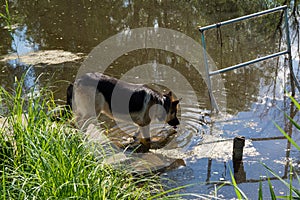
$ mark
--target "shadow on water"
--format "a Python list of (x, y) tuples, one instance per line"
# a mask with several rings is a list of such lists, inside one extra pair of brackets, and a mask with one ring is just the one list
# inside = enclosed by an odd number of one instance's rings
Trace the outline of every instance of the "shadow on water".
[[(170, 52), (154, 49), (142, 49), (129, 52), (115, 60), (105, 72), (119, 78), (134, 67), (149, 63), (155, 73), (150, 74), (154, 80), (165, 80), (168, 76), (167, 71), (155, 71), (157, 64), (170, 66), (184, 76), (191, 87), (190, 91), (177, 91), (176, 96), (183, 99), (180, 112), (181, 125), (174, 139), (165, 148), (154, 151), (170, 157), (184, 159), (187, 166), (164, 174), (169, 179), (168, 186), (177, 186), (194, 183), (194, 186), (187, 188), (184, 192), (206, 194), (214, 190), (214, 184), (218, 184), (230, 179), (229, 168), (233, 169), (239, 186), (249, 198), (256, 198), (259, 181), (267, 175), (260, 162), (264, 162), (283, 178), (287, 178), (290, 163), (294, 164), (294, 169), (300, 173), (299, 154), (282, 136), (273, 124), (273, 120), (286, 130), (299, 144), (300, 140), (299, 134), (284, 117), (284, 112), (299, 121), (299, 115), (293, 106), (284, 95), (285, 90), (289, 91), (289, 80), (284, 58), (272, 59), (223, 74), (222, 78), (226, 89), (221, 92), (227, 103), (226, 108), (227, 112), (217, 115), (210, 113), (210, 103), (205, 82), (188, 61)], [(124, 30), (142, 27), (161, 27), (180, 31), (200, 43), (200, 34), (196, 27), (219, 22), (274, 7), (277, 2), (254, 1), (243, 2), (231, 1), (135, 1), (131, 0), (109, 1), (77, 1), (71, 2), (55, 0), (49, 1), (10, 1), (11, 12), (15, 26), (12, 38), (5, 27), (5, 23), (1, 22), (0, 39), (1, 37), (0, 52), (1, 58), (16, 53), (21, 56), (33, 52), (60, 50), (67, 52), (88, 54), (93, 48), (106, 39)], [(282, 24), (281, 13), (276, 13), (206, 32), (207, 50), (219, 69), (285, 49), (283, 36), (281, 32)], [(63, 103), (68, 82), (73, 82), (82, 60), (52, 64), (45, 62), (33, 65), (21, 62), (16, 58), (7, 62), (0, 62), (0, 86), (7, 88), (14, 88), (15, 76), (19, 77), (28, 70), (25, 87), (34, 87), (37, 76), (39, 87), (53, 85), (56, 99)], [(235, 166), (232, 161), (233, 137), (242, 136), (246, 138), (242, 162)], [(291, 17), (291, 24), (294, 61), (294, 67), (299, 65), (299, 27), (297, 18)], [(232, 198), (235, 194), (232, 188), (226, 187), (217, 194), (224, 198)], [(276, 189), (276, 194), (281, 195), (287, 194), (279, 181), (271, 177), (272, 182)], [(131, 77), (132, 81), (145, 82), (142, 77)], [(136, 127), (124, 124), (125, 128), (134, 132)], [(153, 127), (153, 133), (162, 128), (158, 125)], [(299, 78), (299, 67), (295, 67), (295, 72)], [(264, 191), (268, 189), (267, 183), (263, 181)], [(171, 84), (181, 84), (175, 78)], [(292, 10), (292, 14), (296, 15), (298, 11)]]

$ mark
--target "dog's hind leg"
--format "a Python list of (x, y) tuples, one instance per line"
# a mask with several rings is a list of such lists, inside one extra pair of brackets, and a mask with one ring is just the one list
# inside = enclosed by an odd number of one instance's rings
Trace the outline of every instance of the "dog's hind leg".
[(87, 128), (89, 124), (96, 122), (98, 113), (96, 113), (95, 104), (96, 101), (95, 96), (95, 89), (92, 87), (82, 86), (78, 85), (78, 86), (74, 85), (72, 106), (73, 108), (73, 112), (75, 116), (76, 124), (77, 122), (78, 127), (83, 129)]
[(73, 87), (74, 89), (73, 84), (70, 84), (67, 89), (67, 104), (66, 104), (68, 109), (71, 110), (72, 109), (72, 105), (73, 91)]

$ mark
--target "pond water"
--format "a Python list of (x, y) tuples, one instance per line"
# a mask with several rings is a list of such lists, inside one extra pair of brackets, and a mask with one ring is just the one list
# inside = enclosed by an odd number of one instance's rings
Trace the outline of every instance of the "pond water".
[[(165, 183), (172, 187), (193, 184), (180, 192), (199, 194), (212, 194), (219, 183), (230, 179), (230, 172), (233, 168), (232, 155), (233, 137), (244, 136), (246, 140), (244, 151), (243, 162), (234, 173), (239, 186), (250, 199), (257, 199), (259, 182), (262, 178), (264, 197), (269, 197), (268, 184), (265, 178), (270, 175), (277, 196), (288, 194), (288, 189), (266, 171), (261, 162), (266, 164), (286, 180), (289, 174), (289, 166), (291, 162), (296, 172), (300, 173), (300, 161), (299, 152), (291, 146), (274, 125), (273, 121), (277, 123), (293, 136), (296, 142), (300, 143), (299, 131), (295, 130), (284, 116), (285, 112), (299, 122), (299, 115), (283, 91), (291, 91), (287, 64), (283, 56), (255, 64), (217, 76), (213, 83), (216, 87), (214, 91), (223, 110), (220, 114), (212, 112), (205, 79), (194, 67), (192, 62), (184, 57), (176, 54), (176, 46), (172, 49), (138, 48), (129, 51), (114, 59), (104, 71), (109, 74), (132, 82), (147, 83), (161, 90), (174, 89), (176, 97), (182, 98), (179, 114), (181, 121), (176, 138), (162, 150), (155, 151), (170, 157), (184, 159), (187, 166), (162, 174), (169, 179)], [(240, 2), (236, 1), (155, 1), (137, 1), (131, 0), (97, 1), (86, 0), (69, 2), (57, 0), (21, 1), (14, 0), (9, 2), (13, 21), (12, 38), (5, 23), (1, 21), (0, 44), (0, 85), (5, 88), (13, 88), (15, 76), (20, 77), (23, 72), (28, 71), (24, 84), (29, 88), (37, 84), (41, 86), (52, 86), (56, 98), (59, 103), (64, 103), (67, 85), (74, 80), (82, 66), (82, 62), (96, 46), (119, 33), (131, 37), (128, 31), (144, 27), (165, 28), (174, 30), (171, 36), (182, 33), (201, 46), (201, 39), (197, 26), (203, 26), (275, 7), (275, 2), (255, 1)], [(210, 57), (210, 64), (218, 68), (223, 68), (286, 49), (282, 28), (281, 11), (273, 14), (226, 26), (205, 32), (207, 51)], [(298, 37), (293, 37), (293, 62), (296, 74), (299, 78)], [(235, 197), (233, 187), (225, 186), (216, 193), (220, 197), (226, 199)], [(298, 27), (291, 26), (292, 35), (295, 36)], [(185, 52), (194, 49), (184, 42), (180, 45), (187, 45)], [(202, 55), (199, 51), (199, 62), (203, 62)], [(190, 199), (198, 199), (190, 195)]]

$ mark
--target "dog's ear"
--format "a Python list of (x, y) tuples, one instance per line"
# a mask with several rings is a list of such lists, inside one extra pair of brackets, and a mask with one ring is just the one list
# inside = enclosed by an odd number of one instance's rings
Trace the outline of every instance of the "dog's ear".
[(164, 94), (164, 96), (166, 96), (170, 98), (171, 98), (173, 94), (172, 95), (172, 91), (168, 91), (170, 92)]
[(172, 102), (172, 105), (177, 106), (177, 105), (180, 101), (181, 100), (176, 100)]

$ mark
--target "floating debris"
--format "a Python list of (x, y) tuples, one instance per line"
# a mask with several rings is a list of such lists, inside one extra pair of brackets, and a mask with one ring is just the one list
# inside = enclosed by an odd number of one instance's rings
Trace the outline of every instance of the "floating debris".
[(0, 61), (3, 62), (9, 62), (15, 60), (20, 63), (30, 65), (53, 65), (60, 64), (68, 62), (73, 62), (82, 60), (84, 58), (84, 54), (82, 53), (74, 53), (61, 50), (40, 50), (42, 51), (31, 52), (27, 54), (23, 55), (20, 55), (12, 54), (4, 56)]

